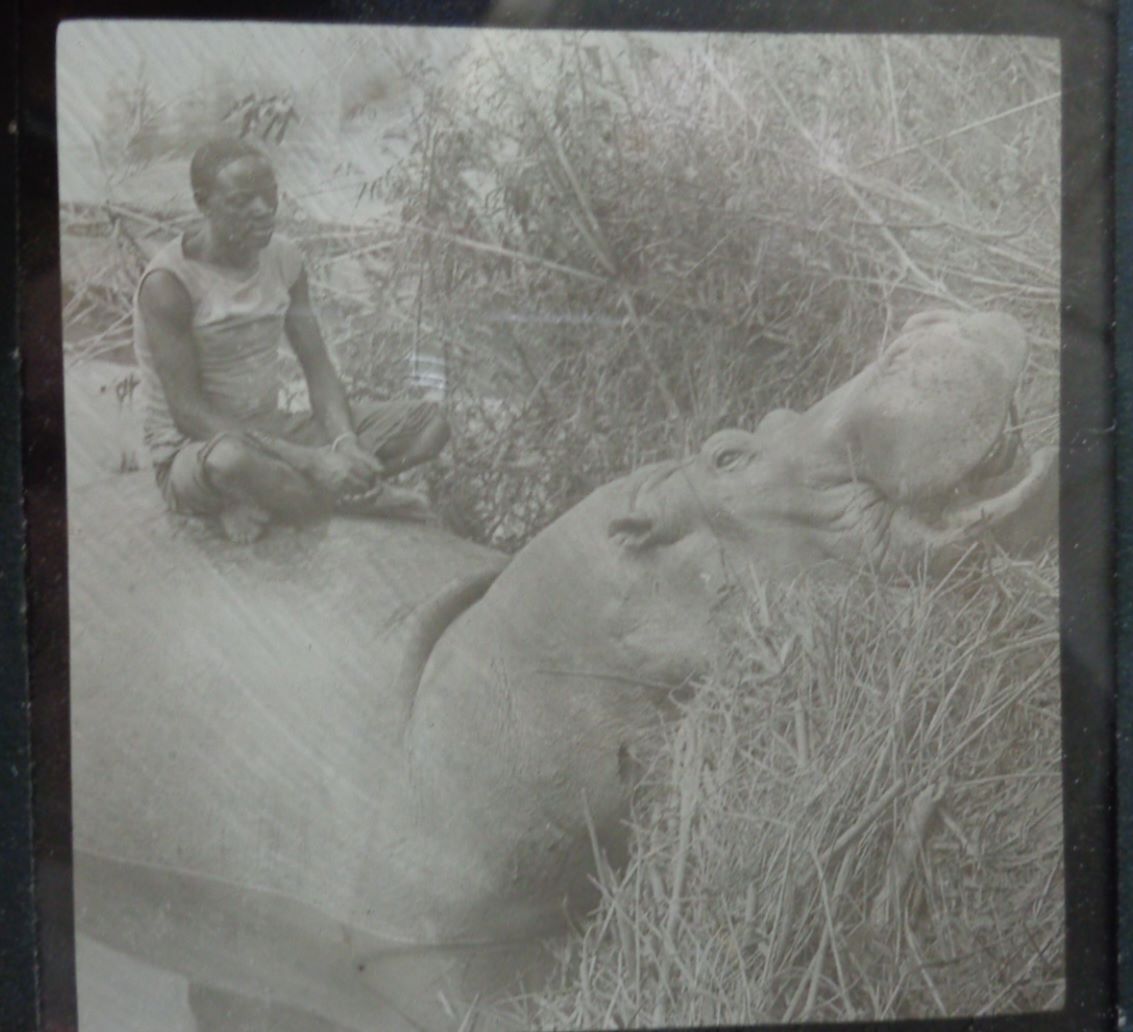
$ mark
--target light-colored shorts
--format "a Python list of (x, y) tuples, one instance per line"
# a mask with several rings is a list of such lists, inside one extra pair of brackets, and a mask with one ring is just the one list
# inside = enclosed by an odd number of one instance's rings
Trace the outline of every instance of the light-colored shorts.
[[(219, 433), (206, 441), (189, 441), (170, 459), (155, 466), (155, 477), (167, 506), (173, 512), (195, 515), (214, 515), (224, 508), (226, 501), (211, 483), (206, 464), (209, 453), (218, 441), (226, 437), (236, 437), (252, 447), (263, 447), (253, 435), (234, 431)], [(397, 467), (405, 455), (412, 451), (428, 428), (439, 417), (439, 409), (435, 402), (404, 399), (356, 406), (355, 431), (363, 448), (389, 466)], [(296, 413), (279, 413), (268, 419), (258, 421), (248, 429), (310, 447), (326, 446), (331, 442), (320, 422), (309, 412)]]

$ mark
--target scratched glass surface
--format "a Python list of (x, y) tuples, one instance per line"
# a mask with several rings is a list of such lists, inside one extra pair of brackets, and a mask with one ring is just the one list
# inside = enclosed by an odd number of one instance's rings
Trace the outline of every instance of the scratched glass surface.
[[(1056, 41), (1016, 37), (648, 34), (94, 21), (64, 24), (58, 46), (60, 197), (67, 434), (78, 1003), (83, 1030), (630, 1028), (1032, 1012), (1060, 1008), (1064, 989), (1056, 472), (1059, 403), (1060, 59)], [(449, 428), (399, 473), (379, 414), (413, 411)], [(227, 362), (269, 388), (266, 424), (225, 406), (246, 387)], [(256, 491), (265, 462), (313, 504), (310, 513)], [(350, 421), (329, 414), (311, 333), (322, 341)], [(190, 162), (219, 137), (232, 149), (193, 189)], [(138, 291), (163, 277), (172, 300), (162, 309)], [(376, 456), (361, 494), (340, 487)]]

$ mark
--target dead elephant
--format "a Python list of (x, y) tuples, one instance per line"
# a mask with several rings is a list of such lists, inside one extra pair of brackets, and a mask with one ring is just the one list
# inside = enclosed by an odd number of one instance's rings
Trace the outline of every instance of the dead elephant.
[(560, 927), (565, 907), (587, 898), (591, 821), (600, 838), (615, 838), (634, 787), (624, 764), (627, 742), (655, 721), (668, 693), (702, 669), (712, 648), (715, 612), (737, 578), (864, 565), (882, 574), (949, 564), (985, 535), (1017, 547), (1055, 529), (1056, 478), (1053, 448), (1026, 456), (1007, 425), (1026, 354), (1022, 329), (1008, 316), (931, 313), (915, 317), (872, 365), (804, 413), (773, 412), (754, 433), (716, 433), (695, 456), (642, 469), (604, 486), (548, 527), (506, 565), (496, 554), (430, 528), (343, 520), (274, 535), (247, 551), (167, 527), (147, 477), (113, 478), (72, 492), (70, 549), (75, 866), (81, 1011), (93, 1029), (131, 1027), (118, 990), (163, 1011), (162, 1027), (245, 1028), (254, 1012), (267, 1028), (445, 1028), (444, 995), (498, 980), (494, 948)]

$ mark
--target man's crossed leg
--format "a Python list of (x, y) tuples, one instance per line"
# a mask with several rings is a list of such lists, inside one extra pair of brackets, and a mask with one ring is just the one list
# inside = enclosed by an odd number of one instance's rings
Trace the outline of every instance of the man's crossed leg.
[(420, 494), (391, 484), (384, 479), (435, 457), (450, 437), (449, 427), (439, 407), (433, 402), (403, 400), (379, 403), (362, 410), (355, 429), (358, 445), (374, 460), (375, 475), (369, 483), (353, 481), (332, 486), (313, 480), (281, 454), (286, 448), (273, 449), (273, 440), (304, 448), (334, 448), (319, 422), (310, 413), (282, 414), (245, 430), (222, 432), (205, 441), (190, 442), (156, 473), (169, 508), (178, 513), (218, 517), (229, 539), (245, 544), (259, 537), (270, 522), (302, 519), (337, 511), (353, 514), (424, 520), (428, 514), (428, 504)]

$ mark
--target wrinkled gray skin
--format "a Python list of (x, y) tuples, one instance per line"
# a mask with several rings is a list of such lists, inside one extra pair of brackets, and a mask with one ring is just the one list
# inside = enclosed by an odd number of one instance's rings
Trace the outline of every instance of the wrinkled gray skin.
[(771, 412), (753, 434), (723, 430), (689, 458), (643, 469), (605, 486), (543, 531), (500, 572), (500, 556), (429, 528), (340, 519), (240, 549), (186, 530), (171, 535), (148, 483), (119, 477), (71, 496), (72, 710), (80, 1014), (99, 1015), (116, 983), (137, 997), (141, 960), (181, 979), (167, 992), (186, 1009), (185, 1028), (236, 1028), (253, 1018), (279, 1028), (445, 1028), (455, 1024), (437, 997), (499, 988), (516, 960), (502, 945), (559, 929), (567, 909), (589, 903), (590, 823), (606, 849), (618, 856), (640, 738), (667, 714), (669, 695), (705, 667), (721, 610), (745, 576), (768, 578), (868, 567), (883, 576), (948, 567), (982, 538), (1019, 548), (1056, 529), (1054, 450), (1026, 456), (1006, 428), (1026, 352), (1021, 328), (1008, 316), (929, 313), (914, 318), (876, 361), (805, 413)]

